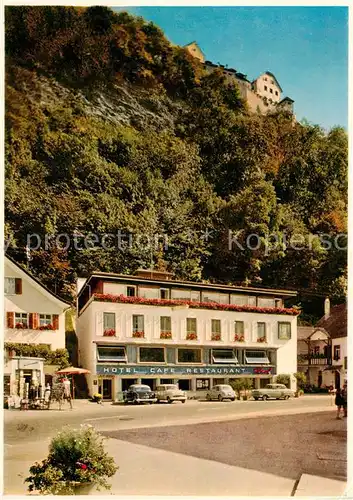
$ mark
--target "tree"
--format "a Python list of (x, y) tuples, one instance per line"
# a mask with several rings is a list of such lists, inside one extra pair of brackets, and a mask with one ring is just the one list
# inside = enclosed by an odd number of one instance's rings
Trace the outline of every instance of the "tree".
[(288, 387), (290, 386), (290, 375), (288, 374), (280, 374), (276, 376), (276, 383), (281, 384), (287, 385), (285, 386)]
[(298, 386), (299, 389), (303, 389), (305, 385), (307, 378), (304, 372), (298, 372), (294, 373), (294, 375), (295, 379), (296, 378)]

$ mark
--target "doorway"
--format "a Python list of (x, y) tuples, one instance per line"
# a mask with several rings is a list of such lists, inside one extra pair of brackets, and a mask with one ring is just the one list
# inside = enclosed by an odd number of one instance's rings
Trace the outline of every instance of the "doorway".
[(98, 392), (103, 395), (103, 400), (111, 400), (112, 398), (112, 379), (105, 378), (107, 379), (103, 379), (99, 380), (98, 388)]
[(129, 390), (127, 389), (131, 386), (129, 385), (137, 384), (137, 379), (126, 378), (122, 378), (121, 381), (121, 385), (122, 389), (121, 389), (123, 392)]
[(146, 385), (148, 385), (151, 389), (153, 391), (157, 390), (156, 389), (156, 379), (141, 379), (141, 384)]
[(341, 387), (340, 380), (340, 373), (337, 371), (335, 371), (335, 388), (338, 389)]

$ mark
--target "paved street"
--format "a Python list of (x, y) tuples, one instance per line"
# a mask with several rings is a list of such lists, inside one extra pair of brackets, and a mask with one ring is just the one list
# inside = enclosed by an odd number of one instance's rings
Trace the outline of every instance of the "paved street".
[[(261, 401), (211, 402), (189, 401), (184, 405), (178, 403), (146, 406), (98, 405), (84, 401), (74, 402), (74, 409), (24, 412), (5, 410), (5, 493), (26, 493), (23, 479), (32, 463), (45, 457), (50, 438), (64, 425), (76, 426), (82, 423), (90, 423), (108, 436), (107, 448), (115, 457), (120, 468), (113, 480), (113, 494), (234, 495), (234, 491), (239, 495), (291, 495), (299, 472), (343, 479), (345, 472), (345, 421), (335, 421), (335, 407), (331, 405), (331, 398), (327, 396), (306, 396), (288, 401)], [(161, 484), (154, 479), (161, 473), (168, 481)], [(202, 486), (200, 481), (202, 476), (211, 478)], [(182, 475), (177, 478), (171, 473), (178, 469)], [(306, 446), (310, 453), (302, 453)], [(337, 457), (335, 461), (331, 460), (333, 454)]]

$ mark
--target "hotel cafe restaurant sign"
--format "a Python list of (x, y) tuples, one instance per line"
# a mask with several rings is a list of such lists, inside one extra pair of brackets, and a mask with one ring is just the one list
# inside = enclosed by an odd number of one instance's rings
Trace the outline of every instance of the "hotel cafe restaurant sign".
[(227, 365), (229, 366), (214, 366), (214, 365), (199, 367), (183, 365), (184, 366), (144, 366), (138, 365), (134, 366), (102, 365), (96, 365), (96, 371), (97, 375), (110, 375), (123, 376), (136, 375), (149, 376), (172, 375), (186, 376), (187, 375), (202, 375), (217, 376), (221, 375), (226, 376), (238, 375), (242, 376), (249, 375), (273, 375), (272, 367), (258, 367), (240, 366), (242, 367)]

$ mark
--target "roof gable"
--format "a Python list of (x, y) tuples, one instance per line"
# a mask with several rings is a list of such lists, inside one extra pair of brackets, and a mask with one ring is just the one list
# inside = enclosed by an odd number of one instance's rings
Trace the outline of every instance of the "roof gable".
[(276, 84), (282, 93), (283, 91), (283, 90), (280, 85), (277, 79), (274, 74), (268, 71), (267, 71), (263, 73), (262, 73), (255, 81), (259, 80), (263, 75), (267, 75), (274, 79), (274, 80)]
[(68, 309), (67, 308), (72, 305), (67, 301), (64, 300), (52, 292), (27, 270), (25, 269), (12, 258), (5, 254), (5, 261), (7, 265), (11, 268), (15, 269), (24, 279), (31, 283), (34, 288), (45, 296), (50, 300), (58, 305), (64, 309)]
[(331, 338), (338, 338), (347, 337), (348, 333), (347, 328), (347, 306), (345, 303), (331, 307), (330, 315), (326, 319), (324, 315), (318, 322), (316, 326), (323, 328), (330, 334)]

